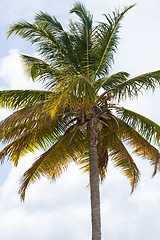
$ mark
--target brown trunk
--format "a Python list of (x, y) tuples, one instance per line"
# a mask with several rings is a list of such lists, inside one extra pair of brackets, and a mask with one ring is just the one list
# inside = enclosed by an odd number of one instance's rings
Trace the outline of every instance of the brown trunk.
[(91, 206), (91, 210), (92, 230), (92, 240), (101, 240), (101, 226), (100, 207), (100, 199), (99, 184), (98, 167), (98, 163), (97, 144), (96, 122), (92, 118), (88, 124), (87, 133), (88, 131), (88, 138), (89, 150), (89, 154), (90, 174), (90, 192)]

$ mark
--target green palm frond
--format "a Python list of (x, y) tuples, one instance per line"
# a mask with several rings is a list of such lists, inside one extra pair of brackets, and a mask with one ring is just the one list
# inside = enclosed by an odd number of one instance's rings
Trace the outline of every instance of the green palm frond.
[(32, 40), (32, 43), (36, 42), (40, 37), (41, 33), (37, 26), (29, 23), (26, 21), (23, 20), (15, 24), (11, 25), (8, 31), (8, 37), (9, 37), (14, 33), (22, 37), (23, 38), (27, 38), (25, 39), (29, 40), (34, 39), (34, 41)]
[(51, 16), (47, 13), (45, 13), (41, 11), (39, 13), (35, 15), (35, 23), (38, 24), (42, 24), (42, 27), (44, 24), (44, 26), (47, 30), (52, 32), (53, 33), (57, 33), (63, 31), (63, 28), (61, 24), (56, 18), (55, 16)]
[(100, 98), (102, 97), (109, 92), (113, 91), (111, 90), (113, 89), (118, 85), (126, 81), (129, 75), (127, 72), (119, 72), (117, 73), (107, 77), (105, 77), (98, 79), (99, 80), (95, 82), (95, 86), (97, 89), (97, 91), (99, 91), (101, 87), (105, 89), (106, 90), (102, 95), (101, 93)]
[(90, 32), (92, 28), (92, 23), (93, 15), (88, 11), (86, 9), (83, 4), (79, 3), (81, 2), (76, 2), (70, 11), (70, 13), (76, 13), (77, 15), (81, 20), (83, 24), (84, 29), (88, 32), (86, 33), (84, 34), (86, 34)]
[[(55, 17), (51, 17), (49, 14), (42, 12), (38, 13), (35, 18), (35, 23), (38, 24), (42, 25), (41, 24), (45, 26), (45, 30), (47, 33), (55, 38), (50, 45), (47, 41), (39, 44), (39, 51), (43, 57), (50, 61), (54, 61), (54, 65), (55, 63), (55, 59), (59, 60), (57, 62), (58, 66), (60, 66), (60, 64), (66, 64), (71, 70), (71, 65), (73, 65), (72, 71), (76, 69), (77, 71), (79, 68), (79, 63), (77, 53), (74, 48), (72, 42), (70, 38), (70, 34), (69, 34), (65, 31), (60, 23)], [(53, 53), (53, 48), (55, 52)]]
[(156, 171), (160, 171), (160, 154), (158, 150), (153, 146), (144, 138), (132, 127), (128, 125), (128, 124), (121, 120), (119, 120), (119, 128), (117, 132), (117, 134), (122, 141), (124, 142), (133, 149), (133, 153), (142, 158), (147, 159), (151, 162), (150, 163), (154, 168), (153, 176), (158, 172)]
[(16, 109), (28, 106), (31, 106), (42, 101), (46, 101), (44, 100), (48, 98), (48, 96), (52, 94), (51, 92), (42, 90), (2, 90), (4, 91), (0, 91), (0, 107), (5, 108), (9, 108)]
[(152, 140), (159, 145), (160, 145), (160, 126), (156, 123), (149, 119), (133, 111), (123, 108), (117, 107), (116, 110), (119, 118), (125, 122), (131, 127), (138, 131), (138, 133), (144, 137), (147, 141), (151, 142)]
[(98, 59), (97, 63), (98, 63), (95, 73), (95, 80), (97, 76), (100, 76), (108, 74), (108, 68), (112, 65), (110, 65), (113, 60), (113, 55), (116, 51), (118, 43), (118, 30), (120, 26), (120, 22), (123, 18), (125, 13), (135, 5), (130, 5), (132, 6), (127, 7), (126, 6), (122, 12), (117, 11), (113, 12), (113, 17), (110, 15), (103, 15), (106, 17), (107, 23), (101, 23), (97, 25), (95, 33), (96, 43), (94, 47), (94, 51), (96, 56)]
[(79, 64), (78, 59), (74, 50), (68, 33), (64, 31), (64, 30), (61, 25), (57, 20), (55, 17), (49, 17), (49, 15), (42, 12), (41, 12), (37, 15), (36, 15), (34, 24), (29, 23), (25, 21), (21, 21), (16, 24), (11, 25), (8, 32), (8, 37), (13, 33), (20, 36), (25, 39), (31, 41), (32, 44), (37, 44), (38, 48), (38, 51), (42, 57), (51, 62), (52, 60), (56, 66), (56, 61), (59, 67), (60, 66), (64, 64), (73, 71), (78, 70), (78, 66)]
[[(81, 3), (77, 2), (78, 3), (75, 3), (73, 7), (70, 11), (70, 13), (75, 13), (80, 19), (82, 23), (80, 24), (73, 24), (73, 22), (70, 26), (71, 31), (73, 34), (73, 36), (75, 36), (75, 32), (79, 34), (77, 34), (76, 34), (76, 38), (72, 37), (72, 41), (73, 40), (75, 39), (76, 43), (75, 46), (77, 46), (77, 42), (78, 43), (78, 47), (77, 49), (79, 54), (84, 56), (81, 60), (83, 63), (83, 60), (86, 67), (85, 71), (86, 71), (88, 76), (90, 76), (90, 69), (89, 71), (90, 63), (90, 52), (91, 44), (92, 26), (92, 21), (93, 17), (89, 11), (87, 11), (85, 7)], [(78, 37), (77, 39), (77, 35), (78, 35)], [(78, 42), (76, 41), (78, 40)], [(73, 30), (74, 28), (74, 31)]]
[[(63, 28), (61, 24), (56, 18), (57, 17), (52, 17), (48, 14), (41, 11), (40, 13), (36, 15), (35, 19), (35, 23), (41, 25), (41, 24), (45, 26), (45, 29), (48, 34), (48, 35), (55, 36), (56, 40), (57, 40), (57, 44), (59, 44), (59, 47), (61, 47), (62, 53), (63, 55), (64, 53), (66, 58), (68, 55), (68, 58), (72, 63), (73, 64), (78, 67), (79, 62), (78, 61), (78, 57), (76, 51), (74, 51), (70, 37), (70, 36)], [(42, 45), (41, 51), (45, 54), (41, 54), (45, 56), (46, 56), (46, 52), (47, 43), (46, 44), (46, 45)], [(49, 51), (47, 51), (48, 53), (52, 53)], [(61, 50), (58, 48), (57, 49), (57, 50)], [(57, 47), (58, 47), (58, 45), (56, 46)]]
[(30, 169), (27, 170), (24, 174), (21, 181), (21, 186), (19, 192), (21, 196), (22, 200), (24, 200), (25, 196), (25, 192), (28, 185), (32, 183), (38, 178), (38, 179), (42, 176), (47, 176), (49, 179), (54, 180), (61, 175), (61, 174), (68, 166), (68, 165), (71, 161), (75, 161), (82, 156), (86, 147), (84, 139), (82, 132), (78, 130), (79, 126), (75, 125), (68, 129), (66, 133), (61, 137), (59, 141), (54, 144), (49, 150), (44, 153), (39, 157), (37, 159), (33, 164)]
[(52, 90), (54, 87), (55, 86), (61, 82), (66, 79), (66, 75), (72, 75), (67, 72), (66, 74), (65, 70), (54, 67), (52, 64), (48, 64), (47, 62), (37, 58), (29, 56), (23, 55), (21, 55), (24, 65), (25, 66), (27, 75), (32, 78), (33, 81), (42, 81), (40, 82), (44, 83), (44, 87), (50, 89), (48, 90)]
[[(126, 81), (121, 81), (111, 88), (109, 88), (109, 85), (105, 84), (108, 82), (104, 83), (103, 87), (106, 91), (107, 94), (109, 90), (111, 90), (110, 91), (118, 101), (123, 100), (124, 100), (129, 97), (131, 99), (138, 97), (139, 93), (141, 93), (141, 94), (146, 91), (151, 90), (154, 92), (154, 91), (158, 85), (159, 88), (160, 84), (160, 71), (153, 71), (155, 72), (146, 73), (141, 75), (130, 79), (126, 79)], [(113, 85), (111, 82), (111, 86)]]

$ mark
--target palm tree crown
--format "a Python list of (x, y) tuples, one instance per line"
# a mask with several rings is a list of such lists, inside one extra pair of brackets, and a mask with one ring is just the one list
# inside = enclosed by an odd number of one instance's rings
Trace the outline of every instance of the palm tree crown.
[(7, 143), (6, 147), (0, 152), (0, 158), (3, 163), (5, 156), (16, 166), (20, 157), (41, 147), (45, 152), (38, 157), (30, 168), (23, 175), (19, 192), (24, 201), (27, 186), (43, 175), (54, 181), (72, 161), (79, 165), (82, 170), (86, 172), (90, 171), (89, 159), (91, 158), (88, 139), (89, 128), (94, 133), (98, 160), (98, 168), (99, 180), (103, 181), (106, 175), (108, 162), (110, 159), (130, 181), (133, 191), (140, 177), (139, 171), (132, 157), (126, 148), (126, 144), (130, 146), (136, 155), (149, 160), (154, 169), (153, 176), (160, 168), (160, 158), (159, 151), (150, 143), (160, 144), (160, 126), (143, 116), (120, 106), (119, 102), (124, 99), (137, 97), (142, 91), (153, 90), (160, 85), (160, 71), (147, 73), (130, 79), (129, 74), (122, 71), (109, 76), (109, 71), (114, 59), (114, 55), (118, 46), (120, 24), (126, 12), (134, 6), (125, 7), (122, 11), (116, 10), (110, 15), (104, 15), (105, 22), (100, 22), (93, 26), (93, 15), (80, 3), (75, 3), (70, 13), (75, 13), (79, 18), (79, 22), (70, 21), (67, 32), (57, 19), (44, 12), (39, 12), (36, 16), (33, 24), (21, 21), (11, 26), (8, 32), (8, 36), (14, 33), (36, 45), (39, 54), (39, 58), (21, 55), (28, 74), (32, 77), (33, 81), (42, 81), (46, 90), (9, 90), (0, 92), (0, 101), (1, 107), (11, 108), (16, 111), (0, 123), (0, 138), (2, 142)]

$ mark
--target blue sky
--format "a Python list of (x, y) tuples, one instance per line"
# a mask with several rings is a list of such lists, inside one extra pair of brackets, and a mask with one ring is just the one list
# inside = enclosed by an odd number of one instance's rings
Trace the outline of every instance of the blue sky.
[[(85, 240), (90, 239), (90, 206), (89, 191), (86, 187), (88, 183), (88, 176), (82, 173), (73, 165), (55, 182), (51, 184), (45, 179), (43, 179), (34, 184), (28, 189), (25, 202), (21, 203), (18, 193), (19, 179), (23, 172), (28, 168), (39, 153), (37, 151), (34, 155), (30, 154), (21, 159), (17, 169), (8, 164), (0, 166), (0, 231), (1, 239), (6, 240), (26, 240), (31, 239), (46, 240), (63, 240), (61, 239)], [(139, 240), (160, 240), (160, 234), (159, 224), (160, 220), (160, 174), (151, 179), (152, 170), (147, 162), (141, 159), (135, 159), (141, 171), (141, 180), (135, 192), (131, 195), (129, 182), (122, 175), (119, 171), (111, 166), (109, 166), (108, 175), (101, 187), (102, 234), (102, 239), (117, 240), (130, 240), (134, 239)], [(33, 46), (17, 37), (11, 36), (7, 41), (6, 36), (7, 29), (9, 25), (21, 19), (32, 21), (34, 14), (41, 10), (46, 11), (55, 16), (66, 26), (71, 15), (69, 15), (69, 10), (75, 1), (70, 0), (66, 1), (62, 0), (57, 1), (53, 0), (30, 0), (26, 1), (14, 0), (6, 0), (1, 3), (0, 28), (0, 89), (22, 89), (41, 88), (41, 84), (33, 84), (31, 80), (26, 78), (20, 61), (19, 54), (24, 53), (30, 55), (36, 54)], [(133, 76), (160, 69), (160, 63), (159, 59), (160, 53), (160, 13), (159, 15), (160, 3), (158, 0), (137, 0), (137, 6), (127, 13), (122, 23), (122, 27), (120, 30), (120, 42), (119, 49), (115, 58), (115, 64), (110, 72), (127, 71)], [(160, 100), (159, 88), (154, 95), (151, 93), (144, 93), (138, 100), (122, 103), (126, 106), (150, 118), (160, 124), (159, 104)], [(124, 5), (135, 3), (133, 0), (114, 0), (103, 1), (88, 0), (82, 1), (94, 15), (94, 20), (98, 21), (103, 19), (102, 13), (109, 13), (117, 7), (123, 8)], [(10, 111), (0, 111), (0, 119), (2, 119), (10, 113)]]

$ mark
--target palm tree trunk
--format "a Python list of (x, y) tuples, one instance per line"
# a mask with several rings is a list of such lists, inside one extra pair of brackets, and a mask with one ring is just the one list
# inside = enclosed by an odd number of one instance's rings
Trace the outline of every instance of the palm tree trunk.
[(88, 124), (87, 131), (88, 135), (89, 153), (90, 174), (90, 192), (91, 206), (91, 210), (92, 230), (92, 240), (101, 240), (101, 226), (100, 207), (100, 197), (99, 184), (98, 167), (98, 163), (97, 144), (97, 140), (96, 125), (94, 121), (94, 119), (91, 119)]

